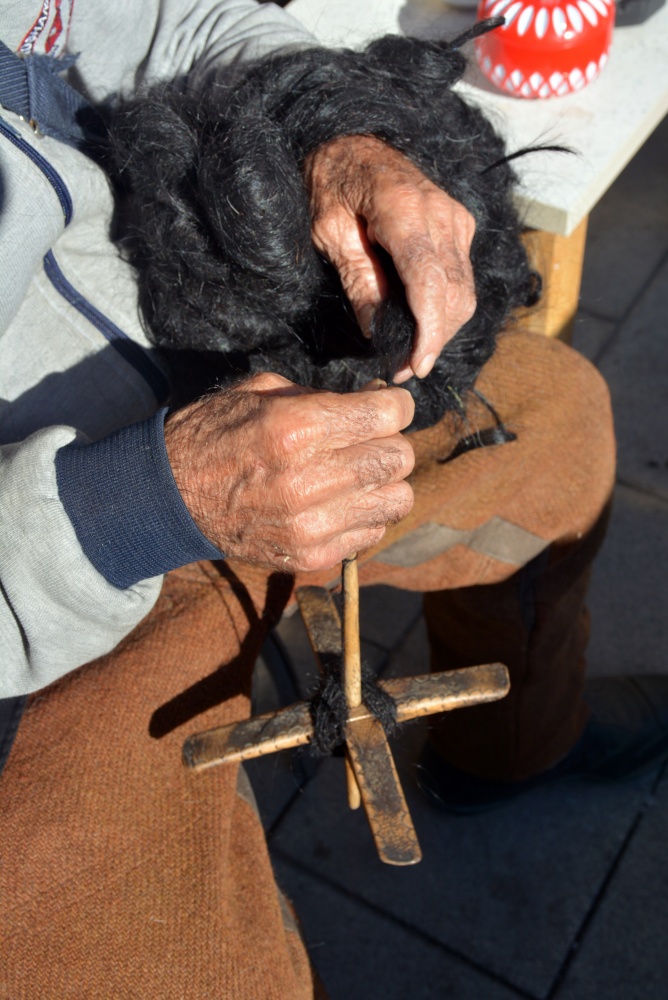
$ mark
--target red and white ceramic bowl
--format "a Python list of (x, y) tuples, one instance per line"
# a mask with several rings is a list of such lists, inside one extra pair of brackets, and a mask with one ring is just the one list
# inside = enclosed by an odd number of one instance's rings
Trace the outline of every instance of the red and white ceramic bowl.
[(475, 43), (478, 61), (485, 76), (501, 90), (516, 97), (531, 98), (544, 98), (576, 92), (597, 77), (606, 64), (612, 40), (616, 9), (614, 0), (481, 0), (478, 9), (478, 20), (500, 15), (505, 16), (505, 24), (478, 38)]

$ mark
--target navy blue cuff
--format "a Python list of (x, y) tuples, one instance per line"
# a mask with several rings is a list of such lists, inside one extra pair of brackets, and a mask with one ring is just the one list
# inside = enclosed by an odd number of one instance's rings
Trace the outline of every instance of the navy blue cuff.
[(100, 573), (117, 588), (124, 589), (140, 581), (200, 559), (220, 559), (225, 557), (201, 532), (193, 520), (177, 488), (168, 459), (164, 438), (164, 421), (167, 410), (163, 408), (151, 418), (122, 429), (92, 444), (71, 443), (58, 451), (55, 460), (59, 495), (86, 556)]

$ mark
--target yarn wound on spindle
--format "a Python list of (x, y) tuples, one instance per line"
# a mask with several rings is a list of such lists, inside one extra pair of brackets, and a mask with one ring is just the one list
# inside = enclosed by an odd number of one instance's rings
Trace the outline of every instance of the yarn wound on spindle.
[(505, 144), (484, 114), (452, 90), (467, 65), (459, 47), (469, 34), (452, 42), (419, 40), (395, 36), (379, 38), (361, 51), (315, 47), (286, 52), (220, 72), (195, 94), (177, 82), (154, 89), (117, 110), (111, 128), (112, 171), (124, 194), (122, 245), (139, 274), (140, 303), (151, 341), (168, 352), (178, 381), (180, 360), (199, 355), (204, 361), (205, 389), (232, 383), (254, 372), (273, 371), (303, 385), (341, 392), (355, 390), (379, 375), (388, 381), (409, 357), (415, 323), (389, 258), (384, 258), (393, 292), (374, 317), (371, 341), (361, 335), (334, 268), (318, 254), (312, 243), (308, 196), (303, 179), (304, 159), (319, 146), (341, 135), (371, 134), (403, 153), (432, 181), (470, 210), (477, 230), (470, 250), (478, 305), (475, 314), (444, 348), (429, 376), (404, 383), (417, 403), (413, 430), (433, 424), (448, 410), (464, 411), (464, 402), (512, 309), (535, 302), (540, 279), (529, 267), (520, 238), (521, 223), (511, 198), (516, 178), (506, 160)]
[[(348, 709), (343, 683), (343, 667), (341, 662), (328, 665), (309, 703), (310, 711), (313, 724), (313, 734), (311, 740), (311, 751), (314, 756), (325, 756), (330, 755), (345, 742), (345, 728), (348, 717)], [(375, 673), (368, 665), (362, 663), (362, 703), (381, 723), (387, 735), (393, 737), (398, 731), (396, 703), (390, 694), (377, 683)]]

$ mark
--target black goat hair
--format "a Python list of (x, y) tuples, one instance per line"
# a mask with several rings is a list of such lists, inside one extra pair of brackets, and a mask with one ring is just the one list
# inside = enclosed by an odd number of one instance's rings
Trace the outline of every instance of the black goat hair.
[(520, 239), (520, 223), (512, 202), (513, 177), (503, 142), (484, 115), (452, 90), (467, 65), (455, 42), (429, 42), (388, 35), (360, 51), (307, 48), (273, 56), (220, 73), (196, 94), (178, 85), (162, 86), (118, 109), (111, 127), (113, 170), (125, 194), (125, 246), (139, 274), (141, 308), (153, 342), (175, 358), (200, 355), (206, 375), (202, 390), (229, 383), (256, 371), (273, 371), (306, 386), (348, 392), (379, 376), (389, 380), (408, 358), (415, 325), (390, 260), (385, 257), (393, 291), (374, 318), (371, 342), (362, 336), (334, 269), (316, 251), (311, 241), (309, 203), (303, 177), (304, 159), (320, 145), (341, 135), (372, 134), (406, 155), (431, 180), (468, 208), (477, 223), (471, 254), (478, 305), (476, 313), (443, 350), (428, 378), (406, 382), (417, 404), (412, 430), (435, 423), (446, 410), (463, 410), (462, 401), (494, 349), (496, 337), (513, 308), (535, 301), (539, 279), (530, 269)]

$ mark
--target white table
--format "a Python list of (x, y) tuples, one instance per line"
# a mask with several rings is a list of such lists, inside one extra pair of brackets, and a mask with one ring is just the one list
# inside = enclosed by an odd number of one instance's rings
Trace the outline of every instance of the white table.
[[(530, 239), (531, 250), (546, 280), (547, 293), (542, 312), (531, 325), (550, 335), (565, 335), (577, 305), (588, 214), (668, 111), (668, 4), (642, 25), (616, 29), (610, 59), (601, 76), (576, 94), (544, 100), (515, 99), (492, 88), (473, 62), (459, 87), (464, 97), (483, 108), (506, 138), (509, 150), (544, 142), (565, 145), (579, 152), (577, 156), (541, 153), (518, 160), (513, 166), (521, 181), (516, 199), (526, 226), (539, 232)], [(324, 44), (357, 47), (385, 33), (401, 33), (426, 38), (450, 38), (469, 27), (476, 12), (449, 7), (441, 0), (292, 0), (288, 9)]]

